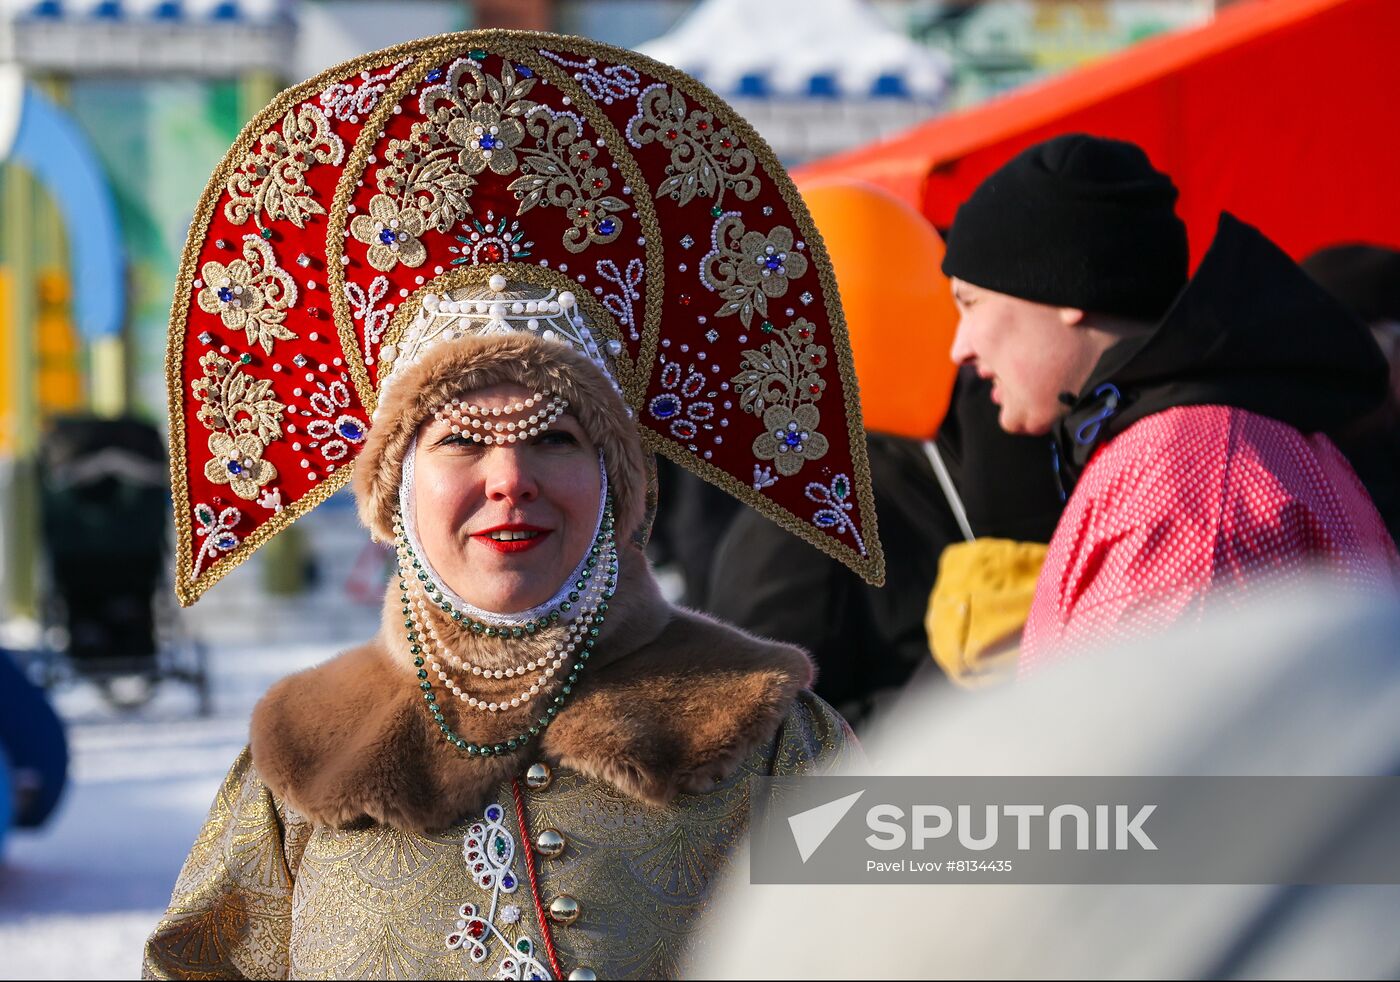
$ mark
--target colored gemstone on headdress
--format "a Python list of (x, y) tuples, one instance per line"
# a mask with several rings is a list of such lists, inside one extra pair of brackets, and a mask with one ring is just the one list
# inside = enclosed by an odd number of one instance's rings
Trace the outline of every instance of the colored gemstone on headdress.
[(650, 411), (656, 418), (665, 420), (675, 416), (681, 411), (681, 405), (679, 399), (672, 395), (666, 394), (654, 398), (650, 405)]

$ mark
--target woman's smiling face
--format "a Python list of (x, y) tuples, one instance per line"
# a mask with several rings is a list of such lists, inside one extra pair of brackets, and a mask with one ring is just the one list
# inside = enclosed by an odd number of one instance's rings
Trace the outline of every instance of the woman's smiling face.
[[(549, 601), (593, 544), (602, 492), (598, 450), (576, 418), (566, 412), (538, 434), (512, 443), (486, 444), (452, 432), (452, 422), (431, 417), (420, 426), (414, 461), (414, 505), (417, 533), (428, 560), (447, 586), (474, 606), (497, 613), (515, 613)], [(533, 410), (512, 414), (507, 410), (534, 394), (518, 384), (501, 383), (467, 394), (462, 399), (484, 409), (502, 409), (501, 420), (524, 420)]]

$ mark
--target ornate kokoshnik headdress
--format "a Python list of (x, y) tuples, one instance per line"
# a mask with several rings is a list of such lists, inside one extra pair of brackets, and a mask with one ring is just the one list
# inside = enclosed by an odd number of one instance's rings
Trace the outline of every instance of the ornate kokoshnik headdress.
[[(246, 127), (207, 185), (191, 226), (173, 302), (168, 357), (172, 475), (178, 543), (177, 596), (187, 605), (285, 526), (342, 487), (371, 426), (378, 395), (413, 340), (408, 329), (448, 302), (449, 321), (482, 330), (514, 330), (532, 319), (607, 367), (640, 427), (644, 445), (714, 483), (878, 584), (883, 576), (855, 376), (835, 283), (822, 243), (791, 181), (761, 139), (727, 105), (693, 79), (643, 56), (582, 39), (523, 32), (479, 31), (425, 39), (367, 55), (284, 91)], [(493, 274), (536, 287), (534, 310), (461, 299), (464, 287), (481, 288)]]

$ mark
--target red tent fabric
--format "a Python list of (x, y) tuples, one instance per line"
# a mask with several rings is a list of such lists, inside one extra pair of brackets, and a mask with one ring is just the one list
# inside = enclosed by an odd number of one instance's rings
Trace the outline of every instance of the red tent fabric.
[(794, 173), (801, 184), (828, 178), (855, 178), (883, 186), (920, 208), (937, 228), (947, 230), (958, 206), (986, 175), (1029, 144), (1066, 132), (1086, 132), (1138, 142), (1181, 188), (1179, 210), (1189, 229), (1194, 263), (1211, 241), (1219, 211), (1227, 209), (1260, 228), (1296, 258), (1339, 241), (1370, 241), (1400, 248), (1400, 195), (1395, 187), (1400, 158), (1400, 82), (1392, 59), (1400, 28), (1400, 0), (1249, 0), (1227, 7), (1207, 26), (1154, 39), (1086, 67), (962, 113), (936, 119), (883, 143), (811, 163)]

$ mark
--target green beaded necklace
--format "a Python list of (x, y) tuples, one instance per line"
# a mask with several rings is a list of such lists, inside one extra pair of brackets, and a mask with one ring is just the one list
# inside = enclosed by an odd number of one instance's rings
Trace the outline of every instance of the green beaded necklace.
[[(484, 630), (488, 626), (466, 618), (448, 604), (441, 601), (441, 594), (431, 588), (431, 580), (408, 544), (401, 528), (397, 530), (401, 548), (399, 564), (401, 599), (409, 651), (413, 656), (425, 702), (445, 741), (470, 757), (492, 757), (516, 751), (538, 736), (552, 721), (565, 704), (594, 648), (608, 608), (607, 601), (614, 595), (619, 567), (615, 552), (610, 552), (614, 527), (612, 503), (609, 497), (599, 532), (591, 549), (587, 567), (574, 587), (583, 592), (600, 558), (609, 557), (605, 572), (607, 578), (601, 599), (594, 613), (594, 621), (584, 637), (582, 647), (561, 689), (536, 722), (521, 733), (503, 742), (494, 744), (477, 744), (460, 737), (446, 721), (426, 668), (424, 654), (408, 593), (408, 575), (402, 556), (410, 557), (416, 575), (428, 596), (457, 621), (468, 620), (474, 633), (506, 639), (523, 637), (528, 628), (493, 628), (494, 634)], [(570, 600), (561, 603), (559, 608), (531, 624), (530, 634), (558, 620), (561, 610), (568, 611), (580, 594), (571, 590)]]
[[(493, 625), (477, 620), (462, 612), (444, 596), (422, 565), (400, 524), (395, 524), (396, 544), (401, 556), (408, 559), (415, 576), (430, 601), (441, 610), (473, 633), (490, 637), (522, 639), (557, 623), (563, 613), (571, 611), (585, 590), (602, 555), (605, 541), (612, 529), (610, 501), (603, 522), (592, 546), (584, 569), (565, 599), (554, 608), (538, 618), (510, 627)], [(399, 563), (401, 578), (405, 579), (402, 558)]]

